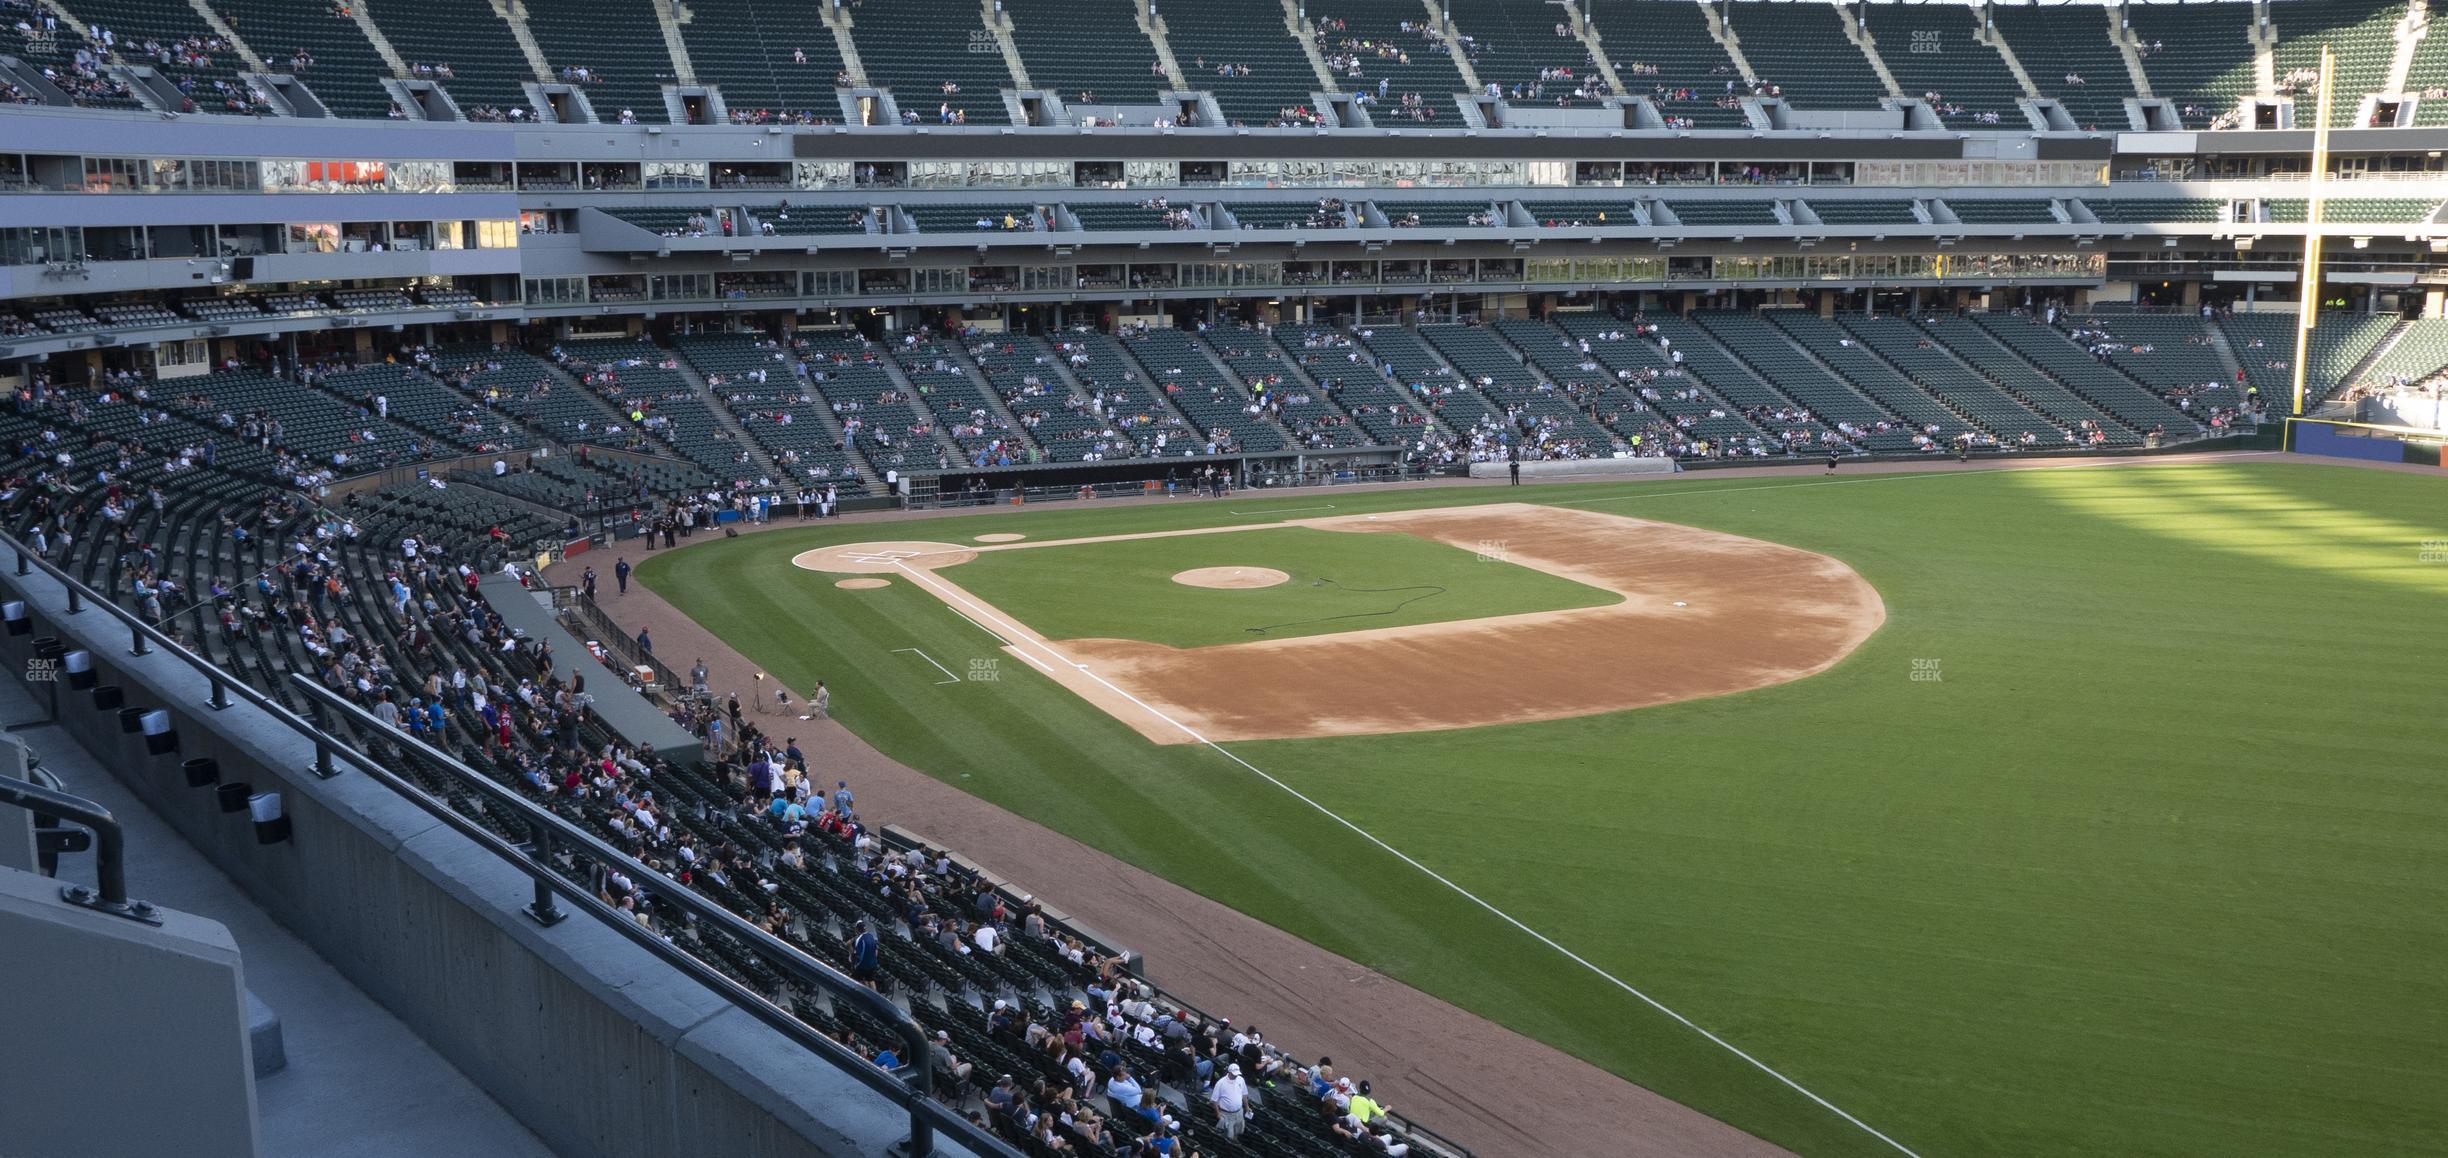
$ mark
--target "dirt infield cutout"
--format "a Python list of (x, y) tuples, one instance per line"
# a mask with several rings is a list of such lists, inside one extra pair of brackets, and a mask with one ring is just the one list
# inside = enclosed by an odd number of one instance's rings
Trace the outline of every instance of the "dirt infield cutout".
[[(1371, 515), (1292, 520), (1290, 524), (1351, 533), (1407, 533), (1469, 549), (1502, 542), (1508, 561), (1618, 593), (1620, 604), (1183, 649), (1119, 638), (1053, 641), (960, 587), (945, 567), (975, 556), (974, 550), (914, 551), (885, 562), (1003, 639), (1006, 650), (1157, 743), (1306, 738), (1443, 730), (1576, 717), (1734, 693), (1802, 679), (1839, 663), (1885, 621), (1885, 606), (1869, 583), (1836, 559), (1787, 546), (1692, 527), (1568, 508), (1508, 503)], [(860, 566), (912, 543), (855, 546)], [(1038, 549), (1109, 538), (1037, 541), (984, 550)], [(1147, 534), (1143, 537), (1250, 530), (1245, 526)]]
[(1170, 576), (1173, 582), (1191, 587), (1232, 590), (1257, 589), (1276, 586), (1288, 582), (1290, 577), (1287, 573), (1273, 568), (1246, 566), (1192, 568)]
[(983, 543), (1007, 543), (1025, 540), (1027, 536), (1022, 534), (1005, 532), (982, 534), (974, 537), (976, 542)]
[(915, 568), (932, 568), (970, 561), (977, 556), (974, 549), (955, 544), (926, 541), (887, 541), (837, 545), (803, 551), (793, 557), (793, 565), (812, 571), (843, 574), (887, 574), (900, 571), (904, 562)]
[(864, 577), (841, 579), (833, 585), (839, 589), (862, 590), (883, 588), (890, 585), (890, 581), (882, 578)]

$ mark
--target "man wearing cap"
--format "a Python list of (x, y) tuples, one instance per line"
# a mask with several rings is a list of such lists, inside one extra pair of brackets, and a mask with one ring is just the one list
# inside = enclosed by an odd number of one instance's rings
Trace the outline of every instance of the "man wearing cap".
[(1018, 1097), (1015, 1080), (1011, 1074), (1003, 1074), (994, 1089), (987, 1094), (987, 1101), (991, 1109), (999, 1112), (1008, 1113), (1013, 1107)]
[(949, 1031), (939, 1029), (935, 1032), (930, 1054), (933, 1066), (938, 1072), (949, 1075), (965, 1083), (972, 1071), (971, 1064), (960, 1060), (951, 1050)]
[(1347, 1105), (1349, 1113), (1365, 1125), (1374, 1127), (1385, 1115), (1385, 1108), (1373, 1099), (1370, 1083), (1364, 1080), (1358, 1084), (1358, 1091), (1350, 1096)]
[(1238, 1064), (1227, 1065), (1224, 1076), (1216, 1081), (1211, 1091), (1211, 1096), (1217, 1116), (1218, 1129), (1229, 1139), (1238, 1140), (1248, 1117), (1248, 1088)]

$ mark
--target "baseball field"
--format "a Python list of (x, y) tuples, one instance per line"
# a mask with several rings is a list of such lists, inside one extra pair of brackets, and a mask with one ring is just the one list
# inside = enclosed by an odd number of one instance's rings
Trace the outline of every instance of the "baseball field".
[(2448, 1154), (2448, 770), (2448, 480), (2386, 471), (2243, 461), (1962, 473), (1760, 478), (1177, 499), (795, 528), (656, 554), (638, 578), (794, 688), (828, 681), (844, 724), (896, 760), (1802, 1154), (2217, 1155)]

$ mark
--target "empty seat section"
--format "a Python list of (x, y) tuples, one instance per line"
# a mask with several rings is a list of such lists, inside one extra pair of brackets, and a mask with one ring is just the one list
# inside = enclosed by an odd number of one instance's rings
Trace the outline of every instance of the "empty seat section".
[(1325, 229), (1346, 228), (1353, 223), (1349, 206), (1340, 199), (1329, 198), (1316, 201), (1228, 202), (1223, 206), (1242, 229), (1302, 228)]
[(2145, 47), (2142, 62), (2155, 96), (2175, 102), (2184, 127), (2192, 129), (2233, 126), (2239, 101), (2256, 89), (2254, 53), (2250, 38), (2255, 6), (2196, 1), (2182, 4), (2144, 3), (2127, 7), (2132, 29)]
[(2353, 384), (2381, 388), (2410, 383), (2423, 383), (2437, 377), (2448, 364), (2448, 319), (2419, 319), (2405, 322), (2403, 332), (2387, 350), (2376, 357)]
[(677, 206), (652, 205), (648, 206), (624, 206), (605, 208), (603, 212), (624, 222), (666, 237), (683, 237), (720, 236), (720, 230), (713, 207), (701, 205)]
[(386, 118), (393, 102), (381, 82), (390, 73), (387, 65), (346, 10), (337, 6), (300, 4), (290, 0), (216, 0), (215, 9), (231, 23), (240, 38), (275, 72), (293, 72), (331, 112), (344, 117)]
[(529, 104), (522, 85), (537, 78), (508, 25), (485, 0), (375, 0), (367, 13), (412, 71), (418, 66), (447, 66), (451, 75), (433, 77), (471, 119)]
[(842, 116), (835, 83), (844, 69), (833, 31), (822, 22), (821, 3), (794, 3), (787, 0), (692, 0), (686, 5), (693, 18), (679, 26), (699, 80), (719, 85), (733, 119), (755, 119), (759, 113), (800, 120), (838, 120)]
[(1824, 223), (1830, 225), (1915, 225), (1920, 223), (1913, 210), (1913, 202), (1909, 200), (1814, 200), (1808, 202), (1809, 208)]
[[(2430, 220), (2442, 204), (2437, 200), (2417, 198), (2353, 198), (2327, 200), (2324, 205), (2324, 219), (2328, 222), (2344, 224), (2412, 224)], [(2309, 203), (2300, 197), (2266, 200), (2267, 218), (2272, 223), (2304, 223), (2307, 217)]]
[(2193, 198), (2119, 199), (2086, 199), (2082, 202), (2100, 222), (2119, 224), (2210, 224), (2223, 221), (2227, 203), (2213, 199)]
[[(2002, 35), (2042, 95), (2056, 99), (2079, 126), (2091, 131), (2118, 131), (2131, 127), (2123, 99), (2135, 95), (2130, 72), (2117, 45), (2109, 39), (2107, 19), (2100, 10), (2080, 5), (2019, 6), (1999, 5), (1989, 8)], [(1882, 58), (1891, 51), (1882, 44)]]
[(1498, 220), (1491, 205), (1484, 201), (1400, 201), (1378, 200), (1373, 203), (1392, 228), (1428, 227), (1445, 228), (1464, 228), (1487, 227), (1496, 224)]
[(1132, 230), (1157, 230), (1202, 228), (1196, 211), (1188, 207), (1158, 207), (1154, 205), (1106, 202), (1071, 203), (1066, 206), (1084, 230), (1099, 231)]
[(2241, 405), (2243, 395), (2212, 342), (2210, 323), (2197, 312), (2145, 313), (2131, 311), (2074, 317), (2068, 334), (2197, 420), (2205, 419), (2212, 411)]
[[(2028, 127), (2017, 106), (2024, 93), (1995, 49), (1975, 38), (1979, 21), (1975, 9), (1953, 5), (1893, 5), (1863, 5), (1878, 52), (1906, 95), (1932, 99), (1933, 107), (1950, 127), (1969, 128), (1992, 124), (2004, 127)], [(2080, 17), (2080, 12), (2066, 12), (2062, 17)]]
[[(2283, 413), (2292, 404), (2292, 371), (2296, 349), (2296, 313), (2271, 311), (2236, 314), (2217, 323), (2226, 337), (2231, 352), (2264, 402)], [(2306, 408), (2330, 397), (2352, 370), (2394, 323), (2395, 319), (2324, 311), (2313, 329), (2305, 375)]]
[[(1541, 104), (1578, 103), (1573, 95), (1578, 88), (1600, 98), (1609, 93), (1581, 41), (1572, 35), (1559, 7), (1541, 0), (1449, 0), (1450, 15), (1481, 83), (1498, 85), (1508, 96)], [(1527, 91), (1534, 85), (1541, 91), (1533, 95)]]
[(1784, 309), (1763, 312), (1760, 317), (1785, 334), (1843, 380), (1903, 420), (1920, 439), (1915, 440), (1916, 449), (1931, 449), (1940, 444), (1950, 444), (1962, 435), (1981, 433), (1959, 413), (1912, 379), (1905, 376), (1843, 328), (1811, 311)]
[(1009, 124), (1002, 94), (1013, 82), (993, 34), (984, 27), (980, 5), (973, 0), (893, 0), (851, 8), (853, 38), (869, 82), (890, 90), (906, 121), (914, 113), (918, 124), (946, 123), (948, 114), (957, 114), (973, 124)]
[(1026, 203), (953, 203), (949, 204), (907, 205), (903, 207), (922, 233), (1018, 232), (1036, 230), (1042, 225), (1044, 208)]
[(2059, 224), (2048, 199), (2021, 199), (2009, 198), (1955, 199), (1949, 198), (1944, 203), (1962, 223), (1973, 225)]
[(2404, 0), (2295, 0), (2268, 5), (2279, 39), (2272, 52), (2274, 70), (2281, 93), (2291, 92), (2297, 100), (2296, 126), (2310, 128), (2323, 44), (2333, 48), (2335, 55), (2334, 91), (2331, 97), (2331, 127), (2353, 126), (2362, 97), (2384, 87), (2396, 47), (2393, 31), (2408, 9)]
[(1743, 80), (1722, 46), (1711, 36), (1700, 5), (1667, 0), (1641, 0), (1593, 6), (1593, 21), (1602, 46), (1627, 92), (1654, 100), (1665, 117), (1700, 128), (1742, 128), (1749, 124), (1737, 101), (1744, 92)]
[[(1915, 320), (1931, 336), (2014, 397), (2065, 428), (2075, 445), (2136, 445), (2141, 438), (2116, 422), (2097, 405), (2073, 393), (2061, 381), (2034, 368), (1974, 321), (1946, 313)], [(2169, 434), (2190, 433), (2182, 428), (2171, 427)]]
[(1189, 86), (1212, 94), (1227, 122), (1236, 126), (1263, 127), (1287, 120), (1286, 113), (1309, 113), (1319, 81), (1305, 50), (1289, 29), (1280, 0), (1206, 0), (1200, 3), (1165, 6), (1162, 11), (1168, 42)]
[(2070, 445), (2072, 439), (2064, 427), (2003, 390), (1985, 375), (1955, 359), (1925, 332), (1905, 319), (1892, 316), (1871, 317), (1849, 314), (1838, 317), (1837, 323), (1875, 354), (1898, 369), (1915, 384), (1979, 426), (1974, 442), (1984, 445), (2055, 447)]
[[(1877, 109), (1889, 94), (1863, 52), (1845, 36), (1840, 15), (1833, 4), (1739, 4), (1727, 6), (1728, 17), (1756, 76), (1804, 109)], [(1894, 50), (1882, 47), (1883, 57)]]
[(614, 122), (625, 109), (641, 122), (665, 122), (668, 118), (661, 87), (674, 79), (674, 71), (651, 0), (526, 0), (527, 23), (556, 79), (581, 86), (600, 121)]
[(1505, 428), (1504, 417), (1486, 398), (1443, 363), (1415, 331), (1389, 326), (1361, 329), (1354, 335), (1363, 349), (1391, 369), (1391, 378), (1417, 402), (1431, 410), (1458, 435), (1467, 438), (1473, 431), (1497, 431)]
[(1138, 27), (1135, 0), (1003, 0), (1003, 9), (1012, 21), (1012, 36), (1030, 80), (1039, 88), (1053, 90), (1065, 103), (1091, 103), (1101, 105), (1152, 105), (1171, 84), (1158, 66), (1154, 46)]
[(1780, 224), (1773, 202), (1762, 200), (1672, 200), (1664, 203), (1676, 218), (1686, 225), (1707, 227), (1760, 225), (1771, 226)]
[(832, 204), (817, 206), (804, 205), (794, 206), (786, 202), (767, 206), (749, 206), (746, 211), (761, 225), (769, 225), (778, 235), (817, 235), (862, 234), (870, 232), (875, 210), (869, 207)]
[[(1790, 396), (1865, 451), (1907, 451), (1916, 448), (1915, 433), (1906, 424), (1810, 361), (1767, 321), (1753, 313), (1738, 311), (1706, 311), (1695, 313), (1690, 321), (1668, 317), (1656, 321), (1662, 335), (1685, 353), (1687, 367), (1711, 383), (1740, 380), (1747, 373)], [(1707, 345), (1711, 336), (1722, 342), (1737, 364)]]
[[(2025, 316), (1992, 312), (1976, 315), (1979, 324), (2004, 345), (2014, 350), (2076, 395), (2142, 433), (2163, 426), (2168, 434), (2192, 434), (2196, 428), (2190, 419), (2113, 367), (2072, 341), (2065, 333)], [(2111, 442), (2116, 441), (2116, 431), (2107, 430)]]
[(1636, 228), (1643, 225), (1631, 201), (1579, 200), (1521, 201), (1522, 208), (1542, 227)]
[(875, 471), (931, 465), (945, 457), (934, 436), (935, 424), (883, 367), (879, 350), (855, 333), (840, 332), (804, 338), (813, 386), (843, 429), (847, 439)]

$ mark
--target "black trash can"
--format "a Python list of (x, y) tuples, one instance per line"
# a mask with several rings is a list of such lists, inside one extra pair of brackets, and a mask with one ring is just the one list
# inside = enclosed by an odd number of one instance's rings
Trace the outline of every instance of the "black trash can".
[(120, 709), (124, 703), (124, 693), (122, 688), (116, 685), (104, 685), (93, 688), (93, 705), (96, 711), (111, 711)]
[(121, 733), (136, 734), (141, 731), (143, 716), (147, 713), (144, 708), (127, 707), (119, 709), (118, 716)]
[(252, 794), (251, 784), (244, 782), (233, 782), (219, 785), (215, 790), (219, 810), (223, 813), (237, 813), (247, 811), (249, 798)]
[(199, 788), (217, 784), (219, 777), (217, 759), (206, 757), (186, 759), (182, 765), (187, 785), (192, 788)]

